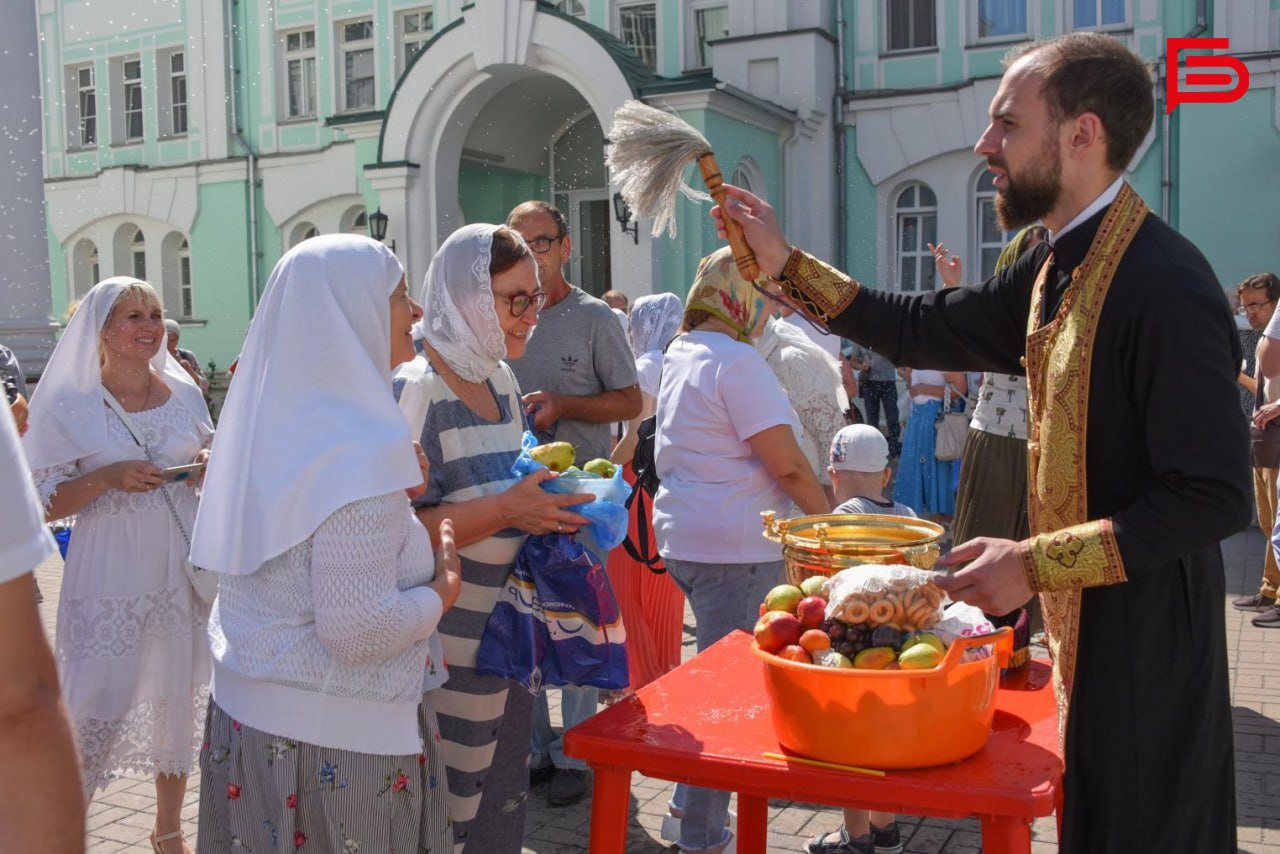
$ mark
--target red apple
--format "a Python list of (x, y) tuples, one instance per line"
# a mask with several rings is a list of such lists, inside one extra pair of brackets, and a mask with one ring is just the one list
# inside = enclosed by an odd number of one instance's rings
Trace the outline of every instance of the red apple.
[(799, 622), (793, 614), (781, 611), (769, 611), (759, 619), (754, 628), (754, 636), (757, 644), (763, 651), (776, 654), (786, 646), (798, 643), (802, 630)]
[(818, 628), (825, 619), (826, 601), (820, 597), (812, 596), (800, 600), (796, 607), (795, 613), (803, 628), (808, 629)]
[(786, 646), (778, 653), (778, 657), (784, 659), (808, 664), (812, 663), (811, 654), (801, 646), (792, 644)]

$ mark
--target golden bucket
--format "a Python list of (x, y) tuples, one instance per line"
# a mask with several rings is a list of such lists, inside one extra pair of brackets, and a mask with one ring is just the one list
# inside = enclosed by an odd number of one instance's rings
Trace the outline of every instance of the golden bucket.
[(803, 516), (790, 519), (777, 519), (774, 511), (761, 513), (766, 538), (781, 545), (789, 582), (798, 585), (805, 579), (814, 575), (829, 576), (848, 567), (871, 563), (882, 564), (904, 564), (923, 569), (932, 569), (940, 554), (939, 542), (944, 533), (943, 527), (931, 521), (888, 515), (852, 514), (830, 514)]

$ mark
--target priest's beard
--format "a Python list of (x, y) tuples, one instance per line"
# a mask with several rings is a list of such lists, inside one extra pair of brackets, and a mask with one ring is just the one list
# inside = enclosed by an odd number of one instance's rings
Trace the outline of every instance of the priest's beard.
[(1056, 134), (1051, 134), (1042, 150), (1041, 157), (1021, 174), (1014, 175), (1003, 161), (988, 161), (1005, 170), (1006, 184), (997, 193), (995, 200), (995, 210), (1000, 227), (1006, 231), (1011, 231), (1040, 221), (1056, 207), (1062, 192), (1062, 163)]

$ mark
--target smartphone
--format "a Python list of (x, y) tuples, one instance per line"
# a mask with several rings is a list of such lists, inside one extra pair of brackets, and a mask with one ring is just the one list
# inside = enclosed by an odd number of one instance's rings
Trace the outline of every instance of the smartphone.
[(166, 468), (161, 471), (162, 478), (167, 482), (176, 483), (184, 481), (192, 477), (197, 477), (205, 468), (205, 463), (193, 463), (190, 464)]

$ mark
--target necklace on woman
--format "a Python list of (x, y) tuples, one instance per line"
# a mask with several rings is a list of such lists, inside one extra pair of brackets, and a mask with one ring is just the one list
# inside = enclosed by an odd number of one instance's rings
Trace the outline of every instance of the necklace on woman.
[(153, 388), (153, 376), (149, 367), (146, 374), (146, 381), (140, 400), (135, 392), (123, 393), (111, 387), (115, 382), (108, 383), (104, 377), (103, 383), (127, 412), (139, 412), (145, 410), (149, 405)]

